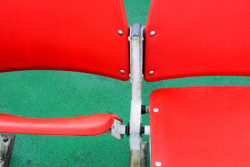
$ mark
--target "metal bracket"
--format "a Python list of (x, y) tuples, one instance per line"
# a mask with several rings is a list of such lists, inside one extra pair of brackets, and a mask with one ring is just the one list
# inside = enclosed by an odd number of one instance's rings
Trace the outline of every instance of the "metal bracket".
[(7, 135), (1, 134), (0, 143), (0, 167), (8, 167), (9, 165), (10, 160), (12, 151), (13, 149), (15, 137), (15, 135)]
[(130, 42), (130, 81), (132, 85), (132, 98), (131, 103), (130, 124), (130, 162), (129, 166), (132, 167), (142, 167), (143, 164), (142, 161), (141, 151), (142, 147), (141, 148), (142, 141), (140, 131), (141, 133), (141, 103), (142, 105), (141, 96), (141, 91), (142, 83), (143, 71), (142, 73), (143, 67), (143, 43), (144, 39), (143, 34), (145, 27), (141, 28), (141, 24), (133, 24), (131, 28), (129, 40)]
[(110, 134), (116, 139), (123, 139), (123, 135), (126, 134), (126, 127), (127, 126), (123, 125), (121, 121), (115, 119), (114, 122), (109, 130), (102, 134)]
[(122, 124), (123, 123), (115, 119), (114, 122), (114, 123), (111, 128), (111, 135), (116, 139), (122, 139), (123, 138), (123, 134), (120, 133), (120, 130), (121, 132), (123, 128)]

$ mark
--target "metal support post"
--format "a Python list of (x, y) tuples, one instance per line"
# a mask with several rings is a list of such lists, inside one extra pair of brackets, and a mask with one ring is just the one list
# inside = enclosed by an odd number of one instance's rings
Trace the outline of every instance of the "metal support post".
[(139, 24), (133, 24), (131, 29), (130, 30), (130, 38), (129, 36), (130, 44), (130, 73), (132, 88), (131, 112), (130, 115), (130, 162), (129, 166), (132, 167), (141, 167), (142, 163), (141, 154), (141, 142), (142, 142), (140, 133), (141, 121), (141, 105), (142, 103), (141, 98), (142, 76), (143, 78), (142, 69), (142, 61), (143, 63), (142, 54), (142, 46), (143, 48), (142, 41), (143, 39), (141, 34), (141, 25)]

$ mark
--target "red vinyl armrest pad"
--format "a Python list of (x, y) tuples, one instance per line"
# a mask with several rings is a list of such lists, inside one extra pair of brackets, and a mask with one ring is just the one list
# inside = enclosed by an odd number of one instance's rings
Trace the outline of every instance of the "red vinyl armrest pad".
[(1, 129), (0, 132), (3, 133), (29, 134), (42, 135), (55, 135), (78, 136), (89, 136), (98, 135), (103, 133), (109, 130), (114, 122), (114, 119), (121, 121), (123, 120), (117, 116), (113, 114), (100, 114), (84, 116), (75, 117), (59, 118), (31, 118), (23, 117), (2, 113), (0, 113), (0, 125)]

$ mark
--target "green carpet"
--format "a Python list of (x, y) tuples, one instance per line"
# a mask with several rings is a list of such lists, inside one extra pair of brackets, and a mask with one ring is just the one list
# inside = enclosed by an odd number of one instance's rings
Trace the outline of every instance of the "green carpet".
[[(129, 81), (124, 82), (100, 76), (74, 72), (50, 71), (24, 71), (20, 72), (0, 73), (0, 112), (29, 117), (46, 118), (50, 118), (74, 116), (79, 116), (102, 113), (113, 113), (123, 118), (125, 124), (129, 122), (131, 94), (131, 85)], [(111, 135), (104, 135), (89, 137), (48, 136), (26, 135), (16, 135), (16, 139), (10, 164), (10, 167), (33, 166), (45, 166), (100, 167), (127, 167), (129, 159), (129, 138), (125, 136), (123, 140), (115, 140)], [(244, 77), (195, 77), (155, 82), (151, 83), (143, 82), (143, 89), (142, 93), (144, 105), (149, 105), (149, 96), (152, 91), (159, 88), (170, 87), (195, 86), (230, 86), (234, 85), (241, 86), (250, 86), (250, 78)], [(133, 23), (140, 23), (145, 26), (150, 3), (150, 0), (125, 0), (124, 2), (129, 26)], [(142, 115), (143, 125), (149, 125), (149, 115)], [(143, 141), (148, 141), (148, 137), (143, 136)], [(148, 167), (150, 162), (148, 157)]]

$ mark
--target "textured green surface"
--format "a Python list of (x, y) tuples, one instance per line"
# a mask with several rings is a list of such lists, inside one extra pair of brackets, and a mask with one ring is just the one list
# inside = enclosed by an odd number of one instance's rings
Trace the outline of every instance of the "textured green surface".
[[(131, 93), (131, 86), (129, 81), (125, 82), (99, 76), (73, 72), (49, 71), (24, 71), (20, 72), (0, 73), (0, 111), (6, 113), (29, 117), (50, 118), (87, 115), (101, 113), (114, 113), (123, 118), (125, 123), (129, 122)], [(129, 154), (129, 139), (125, 136), (123, 140), (115, 140), (109, 135), (105, 135), (90, 137), (43, 136), (29, 135), (16, 135), (16, 139), (10, 165), (11, 167), (30, 166), (56, 166), (97, 167), (109, 166), (113, 167), (128, 166)], [(213, 86), (250, 85), (250, 79), (246, 77), (197, 77), (193, 78), (187, 78), (156, 82), (151, 83), (143, 82), (143, 104), (149, 105), (149, 96), (152, 91), (159, 88), (170, 87), (193, 86), (205, 86), (209, 85)], [(145, 0), (136, 1), (126, 0), (124, 2), (129, 26), (133, 23), (139, 23), (145, 25), (150, 2)], [(149, 115), (142, 115), (143, 125), (149, 125)], [(148, 137), (143, 136), (143, 140), (148, 141)]]

